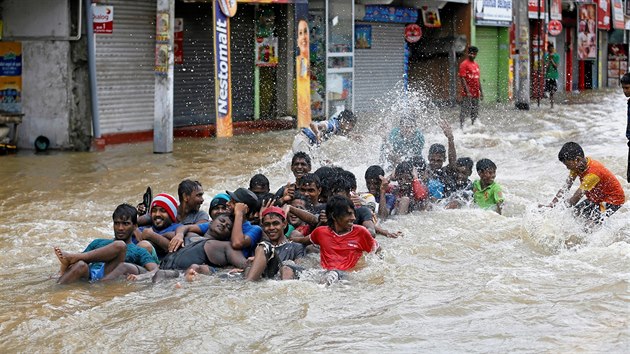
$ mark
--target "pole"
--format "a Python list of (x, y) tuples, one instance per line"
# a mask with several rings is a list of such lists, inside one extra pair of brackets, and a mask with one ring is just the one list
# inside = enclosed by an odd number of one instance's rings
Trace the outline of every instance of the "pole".
[[(174, 56), (173, 49), (174, 17), (174, 0), (157, 0), (157, 17), (160, 22), (157, 27), (160, 33), (156, 33), (156, 47), (161, 49), (165, 48), (167, 53), (166, 70), (159, 73), (156, 66), (155, 81), (154, 118), (153, 145), (154, 153), (171, 153), (173, 150), (173, 79)], [(156, 55), (164, 51), (158, 50)]]
[(528, 5), (528, 1), (516, 1), (513, 11), (516, 24), (515, 28), (517, 60), (518, 72), (515, 107), (522, 110), (529, 110), (530, 104), (530, 47), (529, 28)]

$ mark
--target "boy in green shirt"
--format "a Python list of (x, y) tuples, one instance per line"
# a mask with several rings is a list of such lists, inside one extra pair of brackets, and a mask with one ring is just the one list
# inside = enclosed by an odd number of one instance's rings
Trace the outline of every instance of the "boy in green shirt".
[(548, 43), (548, 52), (544, 56), (544, 61), (546, 69), (545, 76), (545, 92), (549, 93), (551, 108), (553, 108), (554, 102), (554, 94), (557, 90), (557, 81), (559, 77), (558, 71), (558, 67), (560, 60), (559, 54), (555, 51), (553, 43)]
[(481, 159), (476, 164), (476, 168), (480, 179), (473, 182), (473, 190), (474, 202), (480, 207), (484, 209), (494, 209), (501, 215), (502, 205), (504, 201), (501, 186), (494, 181), (497, 167), (490, 159)]

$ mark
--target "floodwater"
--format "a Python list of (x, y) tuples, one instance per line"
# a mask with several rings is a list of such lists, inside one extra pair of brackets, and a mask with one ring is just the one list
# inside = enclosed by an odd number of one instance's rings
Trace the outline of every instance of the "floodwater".
[[(620, 179), (627, 194), (630, 190), (625, 177), (627, 149), (624, 134), (627, 106), (620, 92), (596, 92), (576, 97), (550, 111), (548, 102), (525, 113), (501, 106), (481, 111), (481, 124), (459, 130), (456, 110), (444, 110), (439, 114), (453, 123), (458, 155), (492, 159), (498, 166), (496, 181), (503, 185), (507, 200), (503, 215), (471, 208), (416, 213), (386, 221), (382, 226), (405, 233), (403, 239), (380, 239), (385, 258), (369, 257), (349, 282), (326, 287), (309, 280), (281, 282), (265, 281), (251, 284), (209, 276), (176, 289), (174, 280), (154, 285), (149, 282), (128, 283), (57, 285), (49, 278), (60, 266), (51, 248), (56, 244), (68, 251), (81, 251), (93, 238), (112, 237), (111, 212), (120, 202), (138, 203), (148, 184), (154, 191), (175, 194), (178, 183), (185, 178), (199, 179), (206, 192), (205, 210), (216, 193), (246, 185), (252, 175), (259, 172), (269, 175), (273, 190), (292, 178), (288, 166), (293, 132), (278, 132), (220, 140), (176, 139), (173, 154), (152, 154), (152, 143), (108, 147), (104, 152), (34, 154), (27, 152), (0, 158), (0, 352), (375, 352), (528, 352), (532, 353), (607, 352), (630, 352), (630, 240), (629, 209), (624, 205), (600, 230), (585, 236), (565, 209), (541, 213), (535, 205), (549, 202), (568, 174), (556, 155), (563, 142), (578, 141), (588, 154), (605, 163)], [(325, 157), (355, 173), (364, 189), (363, 173), (370, 164), (378, 163), (380, 138), (366, 132), (383, 132), (393, 119), (388, 113), (365, 120), (358, 130), (360, 140), (333, 138), (324, 149)], [(436, 112), (429, 108), (425, 113), (426, 145), (447, 141), (433, 123)], [(579, 246), (567, 250), (563, 242), (573, 235), (583, 240)]]

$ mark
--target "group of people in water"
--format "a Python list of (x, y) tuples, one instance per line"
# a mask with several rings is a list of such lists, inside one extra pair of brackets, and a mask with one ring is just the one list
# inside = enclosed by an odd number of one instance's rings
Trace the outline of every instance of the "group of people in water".
[[(445, 120), (439, 124), (447, 140), (447, 147), (438, 143), (430, 146), (426, 162), (422, 155), (424, 136), (412, 116), (403, 116), (398, 125), (392, 129), (382, 150), (383, 166), (393, 166), (389, 175), (381, 165), (368, 166), (364, 175), (367, 191), (357, 191), (357, 179), (352, 172), (330, 165), (323, 166), (312, 172), (311, 155), (323, 141), (334, 135), (344, 135), (353, 129), (357, 117), (347, 109), (322, 122), (316, 122), (298, 132), (293, 145), (294, 153), (290, 165), (295, 181), (279, 188), (276, 193), (271, 193), (269, 181), (263, 174), (253, 175), (248, 186), (214, 196), (207, 212), (200, 210), (205, 198), (201, 183), (188, 179), (179, 184), (177, 198), (162, 192), (136, 206), (120, 204), (113, 213), (114, 239), (94, 239), (82, 253), (72, 253), (53, 248), (61, 264), (57, 282), (63, 284), (80, 280), (101, 281), (125, 277), (130, 280), (176, 278), (182, 274), (190, 282), (202, 274), (210, 275), (222, 269), (230, 269), (229, 276), (238, 274), (249, 282), (261, 279), (298, 279), (305, 269), (305, 257), (309, 254), (319, 254), (321, 269), (313, 272), (319, 272), (323, 283), (329, 284), (346, 277), (348, 271), (354, 270), (364, 253), (379, 253), (381, 249), (377, 240), (379, 236), (395, 238), (402, 234), (384, 229), (378, 222), (393, 216), (439, 208), (449, 209), (470, 206), (493, 210), (501, 215), (504, 202), (501, 186), (495, 182), (497, 165), (485, 157), (474, 164), (470, 157), (457, 157), (451, 126)], [(588, 157), (577, 143), (568, 142), (559, 151), (558, 158), (569, 170), (567, 182), (550, 204), (539, 207), (555, 207), (561, 200), (589, 225), (598, 224), (618, 210), (625, 201), (625, 195), (617, 178), (599, 162)], [(578, 177), (580, 181), (579, 189), (568, 199), (562, 198)], [(471, 182), (474, 165), (479, 178)]]

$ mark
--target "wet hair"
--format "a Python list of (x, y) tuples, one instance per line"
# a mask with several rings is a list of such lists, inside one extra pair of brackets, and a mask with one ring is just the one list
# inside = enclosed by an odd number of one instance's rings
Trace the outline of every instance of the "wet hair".
[(409, 161), (410, 162), (412, 166), (416, 168), (418, 172), (421, 172), (427, 169), (427, 165), (425, 161), (422, 157), (422, 156), (417, 155), (410, 158)]
[(249, 188), (250, 190), (258, 186), (258, 187), (262, 187), (268, 190), (269, 188), (269, 181), (267, 177), (263, 174), (255, 174), (250, 180), (249, 184)]
[(350, 194), (349, 193), (353, 190), (352, 186), (353, 188), (352, 182), (347, 178), (342, 175), (338, 175), (332, 182), (329, 189), (331, 194), (337, 194), (341, 192)]
[(490, 161), (492, 160), (485, 158), (484, 159), (480, 159), (476, 164), (476, 168), (477, 172), (479, 172), (489, 170), (496, 170), (497, 168), (494, 162)]
[(574, 142), (566, 142), (558, 153), (558, 159), (562, 162), (570, 161), (574, 160), (579, 157), (584, 157), (584, 152), (581, 146)]
[(459, 166), (467, 168), (467, 169), (472, 171), (473, 167), (474, 164), (472, 159), (468, 157), (461, 157), (463, 158), (458, 158), (456, 162), (456, 166)]
[(406, 161), (403, 161), (396, 166), (395, 171), (395, 176), (397, 176), (397, 178), (402, 175), (411, 175), (413, 172), (413, 166), (410, 162)]
[(306, 153), (302, 151), (297, 151), (293, 156), (291, 161), (291, 165), (293, 165), (296, 161), (298, 159), (304, 159), (310, 170), (311, 166), (311, 160), (310, 156)]
[(276, 198), (275, 194), (271, 193), (266, 193), (259, 196), (258, 195), (257, 205), (257, 209), (260, 210), (264, 203), (270, 200), (272, 200)]
[(385, 176), (385, 173), (382, 167), (378, 165), (371, 165), (366, 171), (364, 177), (367, 180), (371, 180), (375, 179), (380, 180), (380, 176)]
[(354, 206), (353, 202), (349, 199), (343, 196), (337, 195), (332, 195), (328, 200), (326, 206), (327, 225), (332, 228), (334, 227), (334, 222), (333, 218), (338, 218), (347, 215), (348, 209), (354, 210)]
[(623, 75), (620, 80), (621, 85), (630, 85), (630, 72)]
[(340, 174), (343, 179), (347, 180), (350, 186), (351, 191), (356, 190), (357, 188), (357, 181), (355, 175), (351, 172), (347, 170), (342, 170)]
[(308, 207), (310, 207), (312, 203), (311, 202), (309, 198), (305, 195), (299, 192), (300, 191), (295, 191), (292, 202), (293, 201), (296, 200), (301, 200), (305, 202), (305, 206)]
[(319, 178), (316, 174), (312, 173), (307, 173), (302, 176), (296, 183), (298, 187), (307, 184), (313, 184), (318, 188), (322, 187), (321, 186), (321, 182)]
[(112, 215), (112, 220), (120, 219), (125, 220), (129, 220), (135, 225), (137, 225), (137, 209), (129, 204), (125, 203), (117, 206), (115, 210)]
[(321, 189), (320, 198), (325, 200), (331, 193), (331, 188), (336, 177), (339, 171), (339, 167), (323, 166), (319, 168), (313, 173), (320, 179)]
[(430, 155), (435, 154), (442, 154), (446, 155), (446, 149), (444, 145), (437, 143), (435, 143), (430, 146), (428, 154)]
[(338, 120), (341, 122), (345, 122), (356, 123), (357, 119), (356, 115), (351, 111), (346, 109), (341, 112), (340, 112), (338, 116)]
[(479, 50), (478, 47), (474, 46), (470, 46), (468, 49), (468, 53), (478, 53)]
[(189, 179), (185, 179), (179, 184), (178, 189), (178, 195), (180, 203), (183, 201), (184, 195), (190, 195), (196, 190), (202, 187), (201, 183), (197, 181), (193, 181)]

